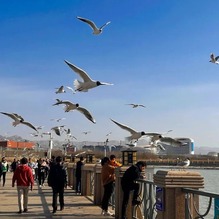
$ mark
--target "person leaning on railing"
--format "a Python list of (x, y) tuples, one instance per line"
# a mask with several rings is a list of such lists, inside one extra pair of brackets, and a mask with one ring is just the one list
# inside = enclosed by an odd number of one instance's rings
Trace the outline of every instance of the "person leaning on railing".
[(125, 219), (126, 217), (126, 210), (129, 199), (130, 191), (134, 190), (133, 196), (132, 203), (133, 207), (135, 205), (139, 205), (141, 201), (137, 200), (139, 189), (139, 184), (135, 182), (137, 180), (141, 178), (143, 178), (141, 173), (145, 170), (146, 164), (147, 163), (143, 161), (139, 161), (134, 165), (130, 166), (125, 172), (122, 178), (121, 179), (121, 184), (123, 192), (122, 212), (122, 219)]
[(102, 213), (100, 214), (107, 216), (105, 215), (109, 215), (112, 216), (113, 214), (108, 210), (109, 202), (111, 196), (114, 190), (115, 183), (115, 172), (114, 174), (115, 166), (114, 168), (111, 164), (110, 166), (110, 160), (108, 157), (104, 157), (101, 161), (102, 168), (101, 173), (102, 183), (104, 187), (104, 192), (101, 205), (102, 211)]

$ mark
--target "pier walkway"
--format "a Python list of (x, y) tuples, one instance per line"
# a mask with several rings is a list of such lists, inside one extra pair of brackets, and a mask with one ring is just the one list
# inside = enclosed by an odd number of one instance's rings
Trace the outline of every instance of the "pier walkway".
[(18, 207), (17, 192), (16, 185), (13, 189), (11, 184), (12, 174), (14, 173), (7, 173), (6, 178), (6, 183), (5, 187), (2, 187), (2, 182), (0, 188), (0, 219), (8, 219), (15, 218), (24, 219), (28, 218), (35, 219), (77, 219), (81, 218), (90, 219), (99, 219), (103, 218), (106, 219), (111, 219), (114, 217), (106, 216), (102, 216), (100, 207), (93, 204), (91, 197), (87, 197), (78, 195), (70, 188), (65, 189), (65, 208), (62, 212), (58, 210), (54, 215), (52, 212), (52, 191), (50, 187), (47, 186), (40, 188), (36, 182), (33, 191), (29, 191), (28, 212), (26, 213), (18, 214)]

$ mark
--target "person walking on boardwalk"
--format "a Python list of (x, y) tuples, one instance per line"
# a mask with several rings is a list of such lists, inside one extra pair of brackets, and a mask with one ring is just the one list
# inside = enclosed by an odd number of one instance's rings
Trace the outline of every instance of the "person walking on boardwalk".
[(121, 184), (123, 192), (122, 212), (122, 219), (126, 219), (126, 210), (129, 199), (130, 191), (134, 191), (132, 202), (132, 205), (139, 205), (141, 201), (137, 200), (139, 189), (139, 184), (135, 182), (138, 179), (143, 178), (142, 174), (141, 176), (142, 171), (144, 171), (146, 166), (146, 162), (142, 161), (138, 161), (135, 165), (130, 166), (125, 172), (122, 178), (121, 179)]
[(3, 187), (5, 186), (6, 178), (6, 173), (8, 172), (9, 168), (9, 166), (5, 157), (2, 157), (2, 160), (0, 164), (0, 170), (1, 168), (0, 173), (0, 183), (1, 181), (1, 176), (3, 179), (3, 185), (2, 183)]
[(48, 177), (48, 184), (51, 188), (52, 187), (53, 194), (52, 205), (53, 209), (53, 213), (56, 213), (57, 209), (57, 198), (59, 194), (60, 211), (61, 209), (61, 212), (64, 208), (64, 188), (67, 188), (67, 172), (65, 168), (62, 164), (62, 159), (59, 155), (57, 158), (56, 156), (56, 164), (51, 166)]
[(34, 181), (33, 174), (31, 169), (28, 165), (28, 161), (27, 158), (23, 157), (20, 161), (20, 164), (16, 169), (13, 176), (12, 181), (12, 187), (14, 187), (16, 181), (17, 187), (18, 197), (18, 201), (19, 209), (18, 213), (27, 212), (28, 210), (28, 200), (29, 186), (32, 192)]
[(101, 205), (102, 211), (102, 215), (107, 215), (112, 216), (113, 214), (108, 210), (109, 202), (111, 196), (114, 190), (115, 183), (115, 172), (114, 174), (115, 167), (112, 166), (108, 163), (110, 163), (110, 159), (108, 157), (104, 157), (101, 161), (102, 168), (101, 173), (102, 183), (104, 187), (104, 192)]
[(14, 160), (11, 164), (10, 167), (12, 172), (15, 172), (16, 167), (18, 166), (18, 163), (15, 157)]
[(76, 170), (75, 174), (76, 178), (76, 193), (81, 193), (81, 169), (84, 164), (83, 161), (84, 159), (81, 155), (80, 159), (76, 164)]

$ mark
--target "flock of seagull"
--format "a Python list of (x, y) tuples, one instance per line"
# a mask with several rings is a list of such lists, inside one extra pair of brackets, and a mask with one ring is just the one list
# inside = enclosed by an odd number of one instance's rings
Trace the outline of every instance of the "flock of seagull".
[[(125, 138), (129, 142), (127, 145), (137, 146), (138, 139), (144, 136), (150, 138), (150, 142), (151, 146), (159, 147), (163, 150), (165, 150), (161, 143), (169, 144), (176, 147), (183, 146), (183, 143), (173, 138), (167, 137), (165, 135), (173, 130), (169, 130), (166, 134), (156, 133), (149, 133), (142, 131), (137, 131), (131, 128), (112, 119), (111, 120), (112, 122), (124, 130), (128, 131), (131, 135)], [(68, 89), (74, 94), (77, 92), (87, 92), (91, 89), (95, 88), (102, 85), (114, 85), (111, 83), (101, 82), (93, 79), (82, 69), (73, 64), (66, 60), (63, 61), (70, 67), (71, 71), (72, 70), (82, 79), (80, 80), (75, 79), (73, 85), (74, 83), (74, 88), (67, 86), (66, 87)], [(73, 111), (77, 111), (81, 113), (90, 121), (95, 124), (96, 122), (90, 112), (85, 108), (79, 105), (79, 103), (74, 103), (68, 100), (64, 100), (56, 99), (56, 103), (53, 104), (53, 106), (64, 105), (64, 111), (67, 112)], [(37, 127), (33, 125), (29, 122), (25, 121), (24, 118), (16, 113), (1, 112), (1, 114), (5, 115), (9, 117), (14, 120), (12, 124), (14, 127), (20, 124), (26, 125), (37, 132), (43, 127), (41, 126)], [(103, 32), (103, 28), (110, 24), (110, 20), (98, 28), (94, 22), (88, 19), (80, 17), (76, 18), (83, 22), (89, 25), (92, 29), (94, 35), (98, 35)], [(60, 136), (63, 131), (69, 136), (75, 137), (71, 135), (70, 129), (64, 129), (65, 125), (55, 126), (55, 127), (51, 128), (56, 134)], [(215, 56), (212, 52), (210, 55), (210, 62), (215, 64), (219, 64), (219, 56)], [(62, 85), (56, 89), (55, 93), (57, 94), (66, 93), (65, 87)], [(129, 103), (129, 105), (133, 108), (141, 107), (146, 108), (144, 104)], [(59, 119), (51, 119), (57, 122), (65, 119), (64, 117)], [(41, 134), (52, 134), (49, 132), (45, 132)], [(37, 136), (37, 134), (32, 133), (33, 136)], [(88, 134), (90, 132), (84, 132), (84, 134)], [(107, 136), (111, 134), (110, 132)]]

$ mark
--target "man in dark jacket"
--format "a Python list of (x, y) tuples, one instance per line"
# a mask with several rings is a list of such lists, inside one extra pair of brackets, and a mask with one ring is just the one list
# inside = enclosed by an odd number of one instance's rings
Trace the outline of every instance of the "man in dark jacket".
[(76, 164), (76, 174), (75, 172), (76, 180), (76, 193), (81, 193), (81, 169), (84, 164), (83, 162), (84, 158), (82, 157), (80, 157), (80, 159)]
[(141, 178), (141, 172), (145, 170), (146, 164), (144, 161), (140, 161), (133, 165), (126, 170), (121, 180), (121, 184), (123, 192), (123, 196), (122, 211), (122, 219), (125, 219), (126, 217), (126, 210), (129, 198), (130, 192), (130, 191), (134, 190), (132, 205), (139, 205), (140, 203), (141, 202), (137, 200), (139, 189), (139, 184), (135, 182), (136, 180)]
[(57, 158), (56, 156), (56, 164), (51, 166), (48, 177), (48, 184), (51, 188), (52, 186), (53, 196), (52, 206), (53, 208), (53, 213), (56, 213), (57, 209), (57, 198), (59, 194), (60, 211), (61, 209), (61, 212), (64, 208), (64, 188), (67, 188), (67, 172), (65, 168), (62, 164), (62, 159), (59, 155)]

